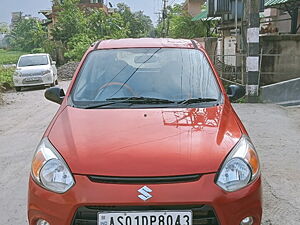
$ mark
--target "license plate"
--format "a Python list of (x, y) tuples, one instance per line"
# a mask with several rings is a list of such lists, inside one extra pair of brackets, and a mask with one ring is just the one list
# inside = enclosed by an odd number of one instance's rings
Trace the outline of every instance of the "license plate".
[(102, 212), (98, 213), (98, 225), (192, 225), (192, 211), (147, 211), (143, 212)]
[(39, 78), (33, 77), (35, 78), (26, 78), (26, 81), (39, 81), (41, 79)]

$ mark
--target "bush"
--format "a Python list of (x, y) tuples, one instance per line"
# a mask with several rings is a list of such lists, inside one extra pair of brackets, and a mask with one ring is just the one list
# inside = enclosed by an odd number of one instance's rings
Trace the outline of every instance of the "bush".
[(45, 53), (45, 52), (44, 48), (35, 48), (32, 50), (31, 51), (32, 54), (41, 53)]
[(15, 70), (14, 68), (6, 68), (2, 66), (0, 66), (0, 86), (1, 86), (5, 83), (10, 84), (8, 85), (13, 86), (13, 82), (12, 77)]

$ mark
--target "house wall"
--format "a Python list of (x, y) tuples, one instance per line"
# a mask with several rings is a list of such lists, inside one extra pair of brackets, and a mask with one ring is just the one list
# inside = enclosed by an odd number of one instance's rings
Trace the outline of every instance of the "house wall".
[(264, 85), (275, 83), (291, 79), (300, 77), (300, 35), (290, 35), (276, 35), (260, 36), (261, 46), (263, 50), (263, 54), (276, 54), (276, 56), (263, 56), (262, 63), (262, 72), (274, 72), (274, 74), (267, 75), (262, 73), (261, 79), (261, 83)]
[(190, 15), (194, 17), (200, 13), (201, 11), (201, 6), (200, 2), (192, 2), (189, 4), (189, 8), (188, 11)]
[(205, 1), (206, 0), (188, 0), (185, 2), (184, 9), (193, 17), (197, 16), (201, 11), (201, 8)]
[(265, 103), (276, 103), (281, 105), (288, 106), (299, 105), (300, 103), (300, 78), (295, 78), (297, 79), (294, 79), (274, 84), (261, 87), (260, 92), (260, 100)]

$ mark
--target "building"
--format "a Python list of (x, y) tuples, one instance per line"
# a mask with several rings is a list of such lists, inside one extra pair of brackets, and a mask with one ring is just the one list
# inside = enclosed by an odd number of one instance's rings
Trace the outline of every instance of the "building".
[(189, 13), (192, 17), (195, 17), (197, 15), (201, 12), (201, 9), (203, 5), (206, 1), (204, 0), (186, 0), (184, 4), (183, 9)]
[(295, 34), (300, 32), (300, 1), (290, 0), (265, 0), (265, 10), (262, 16), (262, 21), (261, 21), (263, 29), (264, 29), (262, 33), (273, 33), (276, 31), (281, 34), (290, 33)]
[(15, 27), (15, 26), (22, 18), (22, 12), (12, 12), (11, 15), (11, 23), (10, 25), (11, 29)]
[[(289, 33), (300, 33), (300, 1), (294, 0), (260, 0), (260, 5), (261, 29), (262, 33), (282, 33), (280, 34)], [(201, 20), (214, 17), (222, 17), (223, 22), (220, 28), (227, 30), (234, 30), (237, 26), (239, 29), (241, 19), (244, 12), (244, 4), (242, 0), (207, 0), (206, 3), (207, 7), (202, 8), (201, 12), (198, 13), (193, 19), (194, 21)], [(191, 0), (187, 0), (184, 6), (190, 12), (196, 12), (200, 7), (192, 5)], [(235, 16), (236, 12), (237, 10), (237, 25), (235, 22), (236, 17)]]
[[(299, 77), (298, 70), (299, 72), (300, 30), (300, 0), (260, 0), (260, 60), (259, 67), (261, 84), (265, 85)], [(213, 50), (210, 54), (222, 78), (244, 84), (247, 71), (246, 64), (247, 66), (246, 58), (248, 53), (247, 34), (245, 23), (249, 11), (245, 7), (245, 1), (239, 0), (207, 0), (206, 5), (198, 15), (193, 18), (193, 21), (202, 20), (202, 21), (214, 18), (221, 17), (222, 19), (218, 26), (219, 39), (214, 38), (214, 44), (207, 47), (213, 46)], [(208, 42), (206, 39), (204, 45)]]

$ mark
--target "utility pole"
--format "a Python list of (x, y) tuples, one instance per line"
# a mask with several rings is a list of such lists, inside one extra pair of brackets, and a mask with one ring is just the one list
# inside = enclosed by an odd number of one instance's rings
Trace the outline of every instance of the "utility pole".
[(158, 17), (158, 23), (162, 22), (161, 21), (161, 14), (163, 13), (159, 12), (155, 12), (154, 15), (155, 13)]
[(260, 53), (259, 36), (260, 25), (259, 10), (259, 0), (245, 0), (245, 15), (247, 15), (247, 49), (246, 70), (247, 74), (246, 93), (248, 102), (254, 103), (258, 101), (259, 87), (259, 70), (260, 70), (259, 66), (260, 56), (259, 58)]
[(162, 16), (163, 24), (162, 33), (162, 37), (166, 37), (167, 31), (166, 21), (167, 17), (167, 1), (169, 0), (163, 0), (163, 5)]

